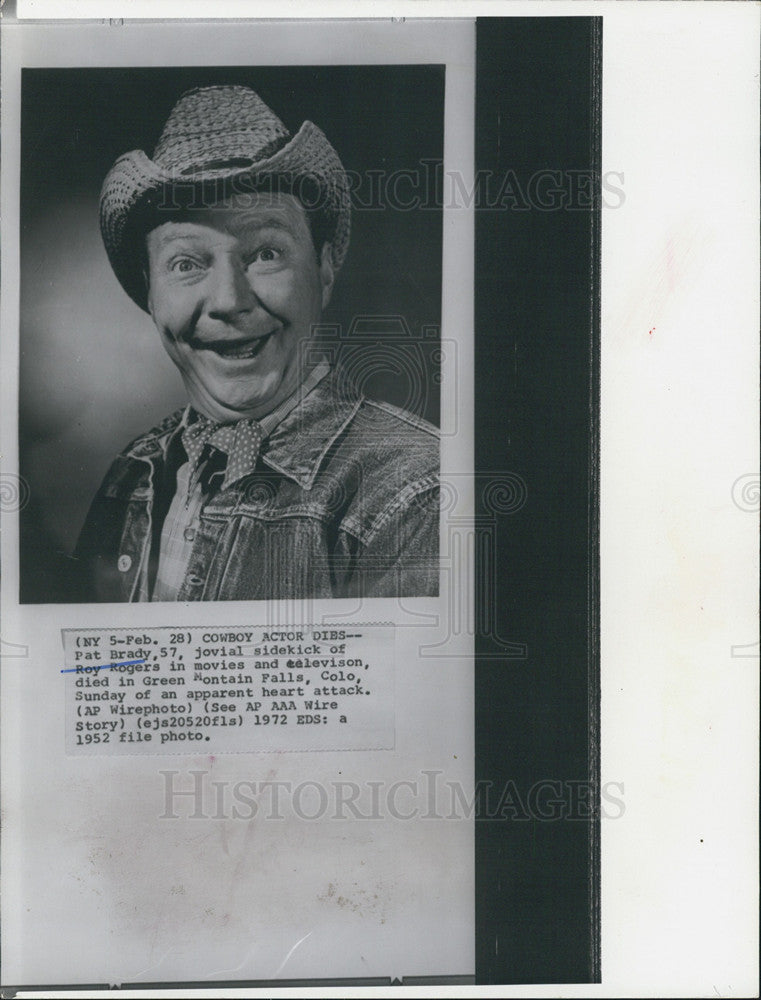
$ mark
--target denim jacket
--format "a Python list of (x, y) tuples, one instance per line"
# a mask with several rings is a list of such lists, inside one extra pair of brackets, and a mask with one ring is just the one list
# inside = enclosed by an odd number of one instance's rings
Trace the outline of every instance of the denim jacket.
[[(301, 598), (427, 596), (438, 594), (439, 514), (439, 444), (437, 431), (426, 421), (397, 407), (365, 398), (337, 371), (332, 372), (296, 406), (263, 443), (254, 472), (212, 495), (204, 507), (178, 601), (265, 600)], [(166, 453), (184, 411), (178, 411), (130, 444), (114, 461), (93, 501), (75, 552), (84, 600), (110, 602), (135, 601), (141, 567), (151, 556), (175, 489), (175, 471)]]

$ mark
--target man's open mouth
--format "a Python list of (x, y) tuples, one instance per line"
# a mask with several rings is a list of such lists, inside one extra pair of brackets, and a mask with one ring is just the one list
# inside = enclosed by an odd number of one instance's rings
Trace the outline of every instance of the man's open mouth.
[(263, 348), (275, 331), (263, 336), (253, 339), (231, 341), (223, 340), (203, 343), (196, 345), (202, 349), (213, 351), (223, 358), (234, 359), (250, 359), (255, 357)]

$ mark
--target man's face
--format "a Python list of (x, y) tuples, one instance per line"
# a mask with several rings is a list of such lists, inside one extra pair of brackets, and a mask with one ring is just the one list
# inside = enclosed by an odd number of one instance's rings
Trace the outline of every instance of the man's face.
[(328, 244), (317, 257), (303, 205), (290, 194), (266, 193), (237, 195), (158, 226), (147, 235), (149, 309), (169, 355), (180, 370), (192, 405), (215, 421), (264, 416), (297, 388), (305, 372), (299, 372), (300, 344), (310, 338), (332, 291), (333, 273)]

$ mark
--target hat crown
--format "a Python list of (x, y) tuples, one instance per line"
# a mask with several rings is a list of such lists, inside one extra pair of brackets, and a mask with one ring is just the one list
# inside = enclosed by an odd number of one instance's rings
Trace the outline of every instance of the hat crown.
[(214, 86), (194, 89), (182, 95), (171, 112), (154, 151), (154, 162), (169, 173), (191, 176), (196, 173), (225, 170), (232, 166), (242, 167), (271, 155), (291, 137), (284, 124), (252, 89), (240, 86)]

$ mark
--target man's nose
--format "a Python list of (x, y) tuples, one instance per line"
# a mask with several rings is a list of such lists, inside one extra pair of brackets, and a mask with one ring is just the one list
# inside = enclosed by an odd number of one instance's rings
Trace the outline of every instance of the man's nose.
[(211, 285), (208, 296), (208, 313), (212, 318), (228, 321), (240, 315), (253, 311), (259, 301), (250, 283), (243, 263), (230, 257), (217, 261), (213, 269)]

